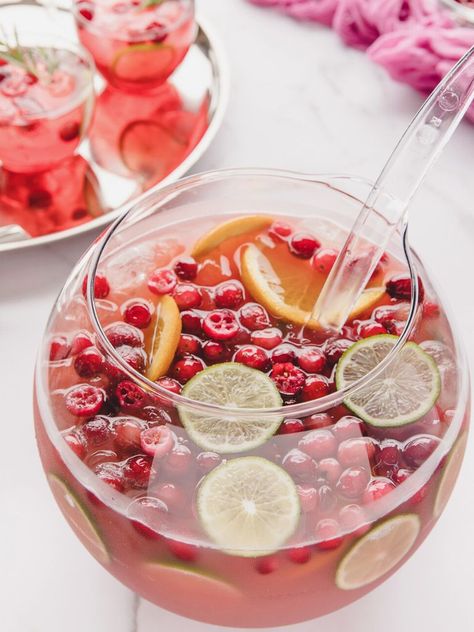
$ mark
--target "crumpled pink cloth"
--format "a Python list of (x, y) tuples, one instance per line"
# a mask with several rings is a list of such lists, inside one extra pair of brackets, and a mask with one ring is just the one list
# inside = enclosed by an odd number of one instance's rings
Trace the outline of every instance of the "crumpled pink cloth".
[(302, 20), (314, 21), (328, 26), (332, 25), (334, 16), (339, 0), (249, 0), (254, 4), (262, 6), (269, 6), (278, 7), (294, 18)]

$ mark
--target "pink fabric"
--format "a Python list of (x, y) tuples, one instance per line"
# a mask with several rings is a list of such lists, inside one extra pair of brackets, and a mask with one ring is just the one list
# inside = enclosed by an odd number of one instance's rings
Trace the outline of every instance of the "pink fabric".
[(262, 6), (270, 6), (277, 7), (283, 10), (288, 14), (296, 19), (314, 21), (331, 27), (337, 5), (339, 0), (249, 0), (254, 4)]

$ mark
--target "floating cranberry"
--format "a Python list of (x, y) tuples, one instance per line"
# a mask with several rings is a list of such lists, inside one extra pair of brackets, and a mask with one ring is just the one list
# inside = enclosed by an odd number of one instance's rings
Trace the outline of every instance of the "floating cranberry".
[(193, 334), (198, 335), (202, 332), (202, 320), (200, 316), (195, 312), (191, 310), (187, 311), (182, 311), (181, 316), (182, 327), (184, 332)]
[(337, 251), (333, 249), (326, 248), (324, 249), (320, 249), (315, 255), (312, 262), (314, 269), (326, 275), (330, 272), (336, 260), (338, 255)]
[(291, 363), (278, 363), (273, 366), (270, 377), (274, 382), (280, 392), (284, 395), (294, 395), (298, 393), (302, 390), (306, 380), (305, 374)]
[(114, 429), (114, 444), (119, 451), (126, 452), (136, 451), (141, 447), (140, 435), (141, 437), (142, 425), (138, 420), (128, 419), (122, 419), (115, 424)]
[(267, 353), (261, 348), (254, 346), (241, 347), (234, 357), (234, 361), (241, 363), (252, 368), (264, 371), (268, 368), (269, 362)]
[(435, 318), (439, 316), (441, 312), (439, 305), (437, 303), (430, 301), (425, 301), (423, 304), (423, 317), (426, 318), (430, 319), (431, 318)]
[(324, 346), (324, 350), (327, 361), (330, 366), (335, 365), (339, 360), (345, 351), (355, 343), (351, 340), (346, 339), (342, 339), (332, 340), (327, 342)]
[(393, 480), (394, 480), (396, 484), (400, 484), (404, 482), (406, 480), (413, 474), (414, 470), (409, 469), (405, 468), (400, 468), (394, 473)]
[(341, 536), (341, 531), (339, 523), (336, 520), (327, 518), (319, 521), (316, 526), (315, 531), (315, 535), (317, 540), (316, 547), (320, 550), (330, 550), (339, 547), (342, 543), (343, 539)]
[(335, 486), (341, 474), (342, 469), (340, 464), (336, 459), (331, 457), (327, 457), (319, 461), (318, 466), (318, 476), (325, 479), (330, 486)]
[(176, 275), (172, 270), (166, 269), (156, 269), (151, 275), (148, 280), (148, 288), (151, 293), (158, 295), (163, 295), (171, 293), (177, 284), (177, 279)]
[(172, 368), (173, 377), (182, 384), (186, 383), (191, 379), (199, 372), (205, 368), (204, 362), (199, 358), (192, 356), (189, 356), (177, 361)]
[(308, 454), (317, 461), (331, 456), (336, 453), (337, 446), (337, 442), (330, 430), (321, 429), (323, 430), (313, 430), (306, 434), (298, 443), (298, 448), (307, 454)]
[(104, 360), (103, 356), (97, 348), (92, 346), (87, 348), (75, 357), (74, 367), (77, 374), (81, 377), (90, 378), (101, 372)]
[(244, 300), (244, 291), (242, 285), (236, 281), (227, 281), (218, 286), (215, 291), (215, 303), (218, 308), (236, 309), (240, 307)]
[(203, 323), (203, 332), (213, 340), (222, 341), (230, 340), (239, 332), (239, 325), (233, 312), (226, 310), (214, 310), (205, 317)]
[(330, 392), (330, 387), (329, 382), (327, 378), (321, 375), (315, 375), (307, 377), (305, 384), (301, 394), (302, 401), (309, 401), (323, 397)]
[(303, 259), (310, 259), (315, 253), (318, 248), (320, 248), (320, 242), (315, 237), (310, 234), (304, 233), (298, 233), (293, 235), (289, 243), (290, 252), (295, 255)]
[(124, 475), (129, 485), (135, 489), (142, 489), (147, 487), (150, 479), (152, 463), (151, 459), (147, 456), (138, 455), (130, 458), (125, 462)]
[(121, 357), (130, 367), (139, 372), (143, 371), (146, 365), (147, 359), (147, 355), (143, 348), (133, 347), (126, 345), (122, 345), (124, 346), (117, 347), (116, 350)]
[[(412, 293), (412, 284), (410, 276), (401, 274), (391, 278), (386, 284), (386, 291), (392, 298), (410, 300)], [(418, 277), (419, 301), (422, 301), (424, 297), (424, 289), (421, 281)]]
[(420, 467), (433, 453), (439, 444), (441, 439), (430, 435), (419, 435), (406, 442), (403, 447), (403, 455), (407, 464), (415, 468)]
[(176, 435), (172, 432), (168, 426), (161, 425), (148, 428), (142, 431), (140, 437), (141, 449), (147, 454), (156, 458), (161, 458), (170, 452), (175, 444), (176, 440)]
[(186, 310), (196, 308), (200, 306), (202, 302), (202, 292), (196, 285), (181, 283), (174, 288), (172, 295), (180, 310)]
[(374, 458), (376, 451), (376, 447), (374, 441), (368, 437), (361, 437), (344, 440), (339, 446), (337, 453), (337, 458), (343, 467), (348, 467), (352, 465), (362, 465), (367, 466)]
[(105, 417), (97, 417), (90, 420), (83, 425), (81, 429), (88, 446), (98, 446), (106, 442), (110, 436), (110, 421)]
[[(106, 468), (96, 470), (96, 474), (100, 480), (119, 492), (123, 492), (124, 488), (124, 484), (123, 477), (118, 469), (114, 468)], [(100, 504), (99, 498), (95, 497), (95, 504)]]
[(125, 345), (132, 347), (141, 347), (144, 343), (144, 337), (142, 332), (134, 326), (120, 322), (117, 322), (110, 325), (105, 328), (105, 334), (112, 346), (116, 348)]
[(179, 512), (187, 505), (188, 499), (182, 488), (176, 484), (170, 483), (161, 483), (154, 488), (154, 492), (168, 507), (170, 511), (174, 513)]
[(62, 360), (66, 358), (70, 350), (68, 342), (66, 336), (55, 336), (51, 341), (50, 346), (49, 361), (58, 361)]
[(377, 460), (378, 464), (382, 464), (387, 466), (392, 467), (399, 465), (401, 458), (401, 446), (398, 441), (387, 439), (382, 442), (379, 449), (377, 453)]
[(124, 411), (137, 412), (146, 405), (148, 398), (147, 394), (136, 384), (128, 380), (122, 380), (117, 386), (115, 391), (119, 404)]
[(222, 461), (222, 457), (217, 453), (208, 451), (199, 453), (196, 458), (196, 462), (198, 466), (202, 472), (206, 473), (210, 471), (219, 465)]
[(332, 426), (333, 425), (333, 421), (329, 414), (325, 413), (314, 413), (304, 419), (304, 426), (306, 430), (315, 430)]
[(387, 333), (386, 328), (381, 324), (373, 320), (367, 320), (365, 321), (361, 321), (357, 326), (356, 332), (358, 337), (362, 338), (366, 338), (377, 335), (382, 335)]
[(177, 354), (181, 356), (188, 355), (196, 355), (200, 353), (201, 349), (201, 344), (200, 340), (196, 337), (192, 335), (188, 334), (181, 334), (180, 339), (177, 350)]
[[(103, 275), (96, 273), (94, 281), (94, 297), (97, 299), (104, 299), (108, 296), (110, 291), (110, 287), (107, 278)], [(86, 297), (87, 288), (88, 280), (88, 276), (86, 275), (83, 280), (82, 287), (82, 292), (84, 297)]]
[(300, 502), (301, 509), (303, 513), (309, 513), (316, 510), (318, 505), (319, 498), (317, 489), (309, 484), (300, 484), (296, 486)]
[(89, 333), (85, 331), (79, 331), (74, 337), (71, 344), (71, 355), (75, 356), (87, 348), (92, 346), (93, 342)]
[(378, 500), (390, 492), (395, 489), (395, 485), (390, 479), (383, 477), (377, 477), (372, 479), (364, 493), (363, 498), (364, 504), (369, 504)]
[(296, 349), (293, 345), (287, 344), (281, 344), (273, 350), (271, 356), (271, 360), (272, 364), (283, 363), (288, 363), (286, 362), (294, 363), (296, 359)]
[(230, 356), (230, 352), (228, 348), (222, 343), (217, 341), (211, 340), (204, 342), (202, 349), (203, 356), (208, 362), (212, 363), (219, 362), (223, 362), (228, 360)]
[(279, 564), (278, 558), (275, 556), (268, 556), (260, 558), (256, 561), (256, 568), (257, 572), (263, 575), (267, 575), (272, 573), (278, 570)]
[(364, 424), (359, 418), (349, 415), (345, 415), (338, 420), (332, 429), (333, 433), (340, 444), (341, 443), (352, 438), (360, 438), (364, 433)]
[(186, 474), (189, 470), (192, 464), (193, 460), (192, 454), (188, 447), (182, 444), (177, 444), (168, 454), (164, 462), (163, 469), (166, 474), (173, 476), (180, 477)]
[(87, 417), (92, 416), (99, 412), (105, 400), (105, 394), (103, 390), (94, 386), (86, 384), (81, 384), (70, 389), (65, 396), (65, 405), (68, 411), (73, 415), (83, 417)]
[(305, 428), (303, 421), (299, 419), (288, 418), (284, 420), (280, 426), (279, 431), (280, 434), (292, 434), (303, 431)]
[(285, 239), (291, 235), (292, 229), (291, 225), (285, 222), (281, 221), (274, 221), (270, 227), (269, 232), (271, 236), (283, 239)]
[(337, 497), (331, 486), (324, 484), (319, 487), (318, 492), (318, 503), (319, 509), (322, 514), (330, 514), (335, 508), (337, 504)]
[(299, 352), (298, 359), (298, 364), (306, 373), (321, 373), (325, 367), (326, 359), (323, 351), (317, 347), (306, 347)]
[(198, 264), (193, 257), (182, 257), (177, 260), (174, 266), (174, 270), (177, 276), (182, 280), (186, 280), (190, 281), (195, 279), (197, 275), (198, 271)]
[(83, 460), (86, 455), (86, 449), (84, 445), (84, 442), (79, 434), (75, 432), (71, 432), (64, 436), (65, 441), (69, 447), (76, 455), (79, 459)]
[(90, 21), (92, 20), (94, 16), (94, 12), (88, 7), (80, 7), (80, 4), (79, 7), (78, 12), (85, 20)]
[(181, 393), (182, 388), (178, 381), (172, 378), (166, 376), (158, 379), (155, 383), (160, 387), (172, 393), (177, 394)]
[(296, 477), (306, 478), (315, 474), (317, 470), (317, 465), (309, 455), (296, 448), (288, 452), (283, 459), (282, 464), (285, 469), (292, 475)]
[(275, 328), (269, 328), (261, 330), (251, 332), (251, 342), (255, 344), (268, 350), (274, 349), (276, 347), (281, 343), (283, 338), (282, 333), (279, 329)]
[(307, 547), (301, 547), (290, 549), (288, 552), (288, 559), (294, 563), (299, 564), (304, 564), (308, 562), (311, 558), (311, 551), (310, 547), (306, 546)]
[(125, 304), (123, 311), (124, 319), (126, 323), (134, 326), (140, 329), (144, 329), (147, 328), (151, 321), (152, 315), (152, 309), (149, 302), (142, 300), (137, 300), (133, 299)]
[[(140, 415), (141, 419), (151, 422), (155, 425), (158, 424), (163, 425), (172, 423), (172, 419), (170, 415), (164, 410), (156, 406), (151, 405), (145, 407), (140, 411)], [(161, 397), (156, 398), (155, 396), (155, 400), (158, 399), (157, 403), (161, 403)]]
[(367, 524), (367, 516), (364, 510), (358, 504), (348, 504), (341, 508), (339, 512), (339, 520), (343, 529), (349, 533), (353, 533), (359, 537), (368, 531), (371, 526)]
[(345, 498), (354, 499), (361, 497), (370, 480), (370, 473), (364, 466), (351, 466), (342, 473), (336, 486), (337, 493)]
[(79, 138), (81, 129), (80, 123), (75, 121), (71, 121), (66, 123), (61, 127), (59, 131), (59, 135), (62, 140), (66, 142), (70, 142)]
[(170, 552), (177, 558), (183, 561), (188, 562), (192, 562), (197, 559), (199, 550), (196, 546), (186, 543), (175, 540), (168, 540), (167, 542)]
[(240, 321), (243, 326), (252, 331), (264, 329), (270, 325), (270, 322), (268, 314), (262, 306), (256, 303), (248, 303), (240, 309), (239, 316)]

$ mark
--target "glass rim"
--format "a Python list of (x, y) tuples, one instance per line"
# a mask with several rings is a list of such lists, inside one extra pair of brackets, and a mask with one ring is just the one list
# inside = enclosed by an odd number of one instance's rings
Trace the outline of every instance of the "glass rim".
[(175, 31), (181, 26), (190, 18), (194, 17), (194, 0), (173, 0), (181, 3), (185, 3), (187, 10), (174, 22), (168, 26), (163, 25), (149, 30), (145, 30), (141, 31), (135, 35), (125, 37), (121, 36), (120, 32), (109, 30), (105, 27), (95, 27), (92, 20), (88, 20), (80, 13), (79, 8), (92, 7), (98, 2), (87, 0), (73, 0), (71, 12), (78, 23), (84, 26), (86, 30), (99, 35), (113, 35), (113, 39), (125, 42), (139, 43), (144, 41), (150, 38), (169, 34)]
[[(94, 293), (95, 279), (103, 253), (119, 227), (151, 200), (159, 206), (168, 199), (199, 185), (239, 177), (279, 178), (283, 180), (325, 184), (339, 180), (347, 180), (358, 181), (370, 185), (368, 180), (340, 174), (330, 174), (312, 175), (283, 170), (238, 168), (215, 170), (189, 176), (158, 190), (149, 192), (133, 203), (122, 214), (97, 240), (94, 245), (88, 267), (88, 275), (86, 291), (86, 304), (91, 323), (101, 346), (120, 368), (127, 378), (158, 397), (176, 405), (196, 411), (215, 415), (225, 411), (226, 415), (238, 418), (253, 416), (276, 416), (284, 418), (306, 416), (324, 411), (342, 403), (345, 399), (365, 386), (379, 375), (401, 351), (411, 332), (419, 309), (419, 292), (416, 268), (408, 242), (408, 230), (406, 224), (401, 235), (403, 249), (410, 274), (412, 291), (409, 314), (403, 331), (394, 347), (382, 361), (366, 375), (352, 385), (314, 400), (270, 408), (233, 408), (197, 401), (180, 394), (172, 393), (149, 379), (128, 365), (108, 340), (98, 315)], [(332, 187), (343, 195), (354, 198), (351, 194)]]

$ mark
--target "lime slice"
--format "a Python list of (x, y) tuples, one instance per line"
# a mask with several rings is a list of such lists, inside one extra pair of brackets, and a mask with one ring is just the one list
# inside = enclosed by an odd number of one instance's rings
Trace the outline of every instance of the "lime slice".
[(65, 481), (55, 474), (50, 473), (47, 478), (56, 501), (64, 515), (70, 523), (73, 529), (81, 541), (100, 562), (104, 564), (110, 561), (110, 557), (105, 544), (102, 538), (98, 527), (86, 507)]
[(361, 588), (379, 579), (394, 568), (404, 558), (414, 545), (421, 528), (420, 518), (415, 514), (403, 514), (388, 519), (377, 525), (355, 543), (342, 559), (336, 572), (336, 585), (343, 590), (353, 590)]
[(261, 457), (241, 457), (229, 461), (219, 466), (206, 476), (198, 489), (197, 500), (197, 509), (199, 518), (204, 529), (211, 539), (228, 554), (249, 557), (264, 555), (279, 549), (296, 530), (300, 517), (300, 507), (296, 485), (286, 471), (273, 463)]
[[(434, 360), (415, 343), (409, 341), (401, 349), (398, 354), (386, 368), (375, 378), (344, 401), (345, 405), (353, 412), (369, 424), (380, 427), (391, 427), (402, 426), (416, 421), (425, 415), (434, 405), (439, 395), (441, 383), (439, 371)], [(356, 343), (345, 352), (339, 361), (336, 372), (336, 384), (338, 391), (352, 384), (369, 373), (373, 369), (386, 357), (398, 341), (398, 337), (386, 334), (367, 338)]]
[[(263, 373), (239, 363), (230, 362), (214, 365), (196, 374), (184, 387), (182, 395), (196, 401), (217, 405), (224, 408), (274, 408), (282, 405), (282, 399), (273, 381)], [(190, 437), (197, 445), (206, 450), (222, 453), (234, 453), (253, 449), (265, 443), (278, 429), (283, 419), (282, 415), (268, 415), (264, 416), (252, 415), (235, 416), (231, 414), (225, 415), (223, 411), (200, 412), (189, 406), (181, 405), (178, 409), (181, 420)]]
[(115, 55), (111, 64), (111, 70), (120, 81), (129, 81), (135, 83), (144, 83), (153, 82), (167, 78), (174, 64), (175, 52), (172, 47), (158, 43), (138, 43), (121, 48)]
[(451, 451), (447, 459), (437, 492), (434, 505), (434, 515), (437, 519), (444, 510), (446, 506), (460, 471), (467, 442), (467, 433), (464, 433), (457, 441)]

